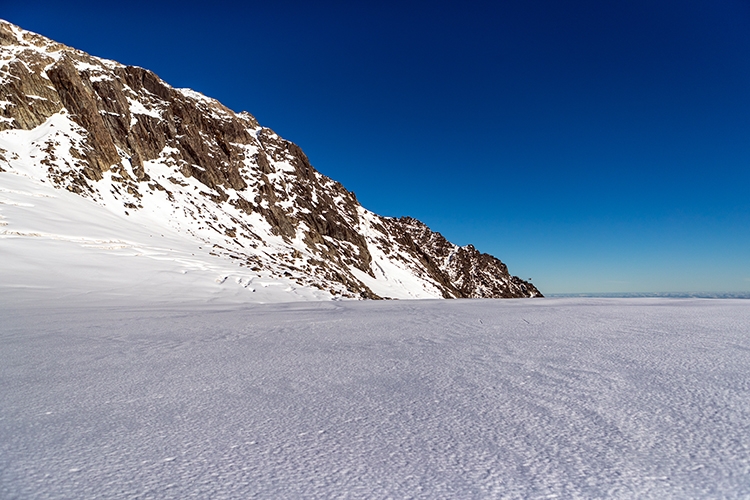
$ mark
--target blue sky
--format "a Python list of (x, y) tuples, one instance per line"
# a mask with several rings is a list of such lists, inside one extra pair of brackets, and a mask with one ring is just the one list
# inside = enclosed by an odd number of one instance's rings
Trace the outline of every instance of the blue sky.
[(241, 7), (228, 2), (24, 2), (0, 0), (0, 17), (95, 55), (149, 68), (173, 86), (195, 88), (237, 111), (248, 110), (264, 125), (301, 146), (318, 170), (343, 183), (367, 208), (384, 215), (417, 217), (458, 244), (470, 244), (503, 260), (513, 274), (530, 279), (545, 293), (619, 292), (749, 291), (750, 283), (750, 3), (740, 0), (603, 2), (599, 1), (393, 2), (245, 2)]

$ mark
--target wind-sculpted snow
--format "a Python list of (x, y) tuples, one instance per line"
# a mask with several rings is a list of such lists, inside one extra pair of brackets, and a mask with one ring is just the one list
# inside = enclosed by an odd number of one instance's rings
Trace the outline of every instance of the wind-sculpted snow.
[(95, 305), (76, 307), (7, 306), (0, 308), (0, 495), (4, 498), (682, 498), (748, 498), (750, 490), (750, 301), (679, 299), (541, 299), (537, 301), (470, 301), (320, 302), (247, 306), (173, 305), (160, 308)]

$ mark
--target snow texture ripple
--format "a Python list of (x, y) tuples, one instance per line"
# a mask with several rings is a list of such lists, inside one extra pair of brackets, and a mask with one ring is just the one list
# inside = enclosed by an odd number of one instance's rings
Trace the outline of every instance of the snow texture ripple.
[(676, 498), (748, 498), (750, 486), (750, 302), (739, 300), (657, 299), (578, 299), (493, 301), (317, 302), (257, 305), (90, 306), (34, 308), (21, 303), (0, 308), (0, 494), (2, 498)]

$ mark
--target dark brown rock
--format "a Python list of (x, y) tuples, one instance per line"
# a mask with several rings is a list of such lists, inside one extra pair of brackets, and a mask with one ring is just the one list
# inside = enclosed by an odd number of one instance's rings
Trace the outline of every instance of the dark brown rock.
[[(413, 218), (379, 218), (369, 222), (378, 234), (367, 238), (362, 234), (361, 208), (355, 195), (336, 182), (318, 173), (300, 147), (259, 126), (250, 113), (235, 113), (214, 100), (170, 87), (152, 72), (138, 67), (107, 63), (34, 34), (25, 33), (0, 20), (0, 49), (11, 45), (23, 48), (5, 67), (7, 74), (0, 99), (11, 103), (0, 109), (0, 128), (32, 129), (65, 108), (73, 121), (86, 131), (84, 144), (69, 151), (76, 163), (63, 168), (55, 162), (51, 145), (42, 163), (49, 168), (49, 177), (56, 185), (84, 195), (93, 192), (104, 172), (111, 171), (112, 194), (123, 199), (123, 206), (137, 211), (145, 193), (161, 192), (174, 202), (174, 194), (149, 176), (146, 163), (157, 159), (175, 172), (168, 179), (178, 190), (198, 181), (191, 204), (179, 208), (220, 237), (214, 248), (256, 270), (266, 261), (243, 251), (263, 244), (251, 225), (242, 217), (260, 215), (287, 244), (302, 240), (307, 247), (306, 253), (290, 246), (290, 253), (268, 256), (302, 284), (328, 290), (334, 282), (344, 287), (350, 297), (380, 298), (355, 276), (354, 268), (373, 276), (373, 251), (377, 247), (432, 285), (446, 298), (542, 296), (534, 286), (509, 274), (504, 263), (471, 247), (457, 247)], [(215, 222), (218, 211), (232, 219), (231, 227)]]
[(62, 103), (71, 114), (71, 118), (88, 132), (89, 148), (85, 152), (94, 180), (100, 180), (102, 172), (109, 170), (112, 165), (120, 163), (120, 159), (110, 131), (105, 124), (99, 112), (96, 95), (90, 82), (78, 72), (68, 57), (64, 57), (46, 72), (55, 87)]

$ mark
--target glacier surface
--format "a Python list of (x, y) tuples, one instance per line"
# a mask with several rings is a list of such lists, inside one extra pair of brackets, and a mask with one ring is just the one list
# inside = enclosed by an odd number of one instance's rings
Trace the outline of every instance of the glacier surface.
[(553, 298), (533, 300), (331, 301), (261, 304), (186, 302), (136, 304), (0, 301), (0, 498), (589, 498), (736, 498), (750, 495), (750, 300)]

